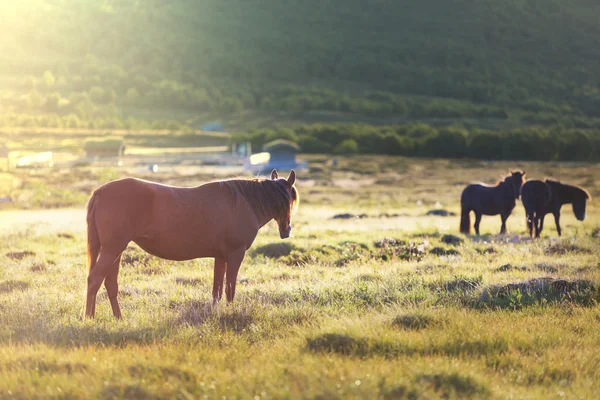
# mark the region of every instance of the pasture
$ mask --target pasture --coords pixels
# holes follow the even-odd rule
[[[600,196],[600,173],[596,164],[427,160],[371,156],[339,157],[336,167],[324,156],[309,156],[310,171],[297,174],[301,203],[294,220],[293,238],[282,241],[274,221],[263,227],[241,267],[235,303],[211,306],[212,259],[173,262],[151,257],[132,244],[123,255],[119,295],[124,320],[114,320],[104,288],[99,293],[95,321],[81,320],[87,272],[85,254],[85,204],[91,189],[108,180],[131,175],[177,185],[195,185],[215,179],[215,174],[193,166],[176,167],[154,174],[131,167],[54,169],[0,174],[0,192],[10,193],[14,201],[0,210],[0,398],[154,398],[267,399],[296,398],[326,399],[467,398],[597,398],[600,394],[600,211],[595,200],[588,204],[586,221],[578,222],[567,205],[562,210],[563,237],[559,238],[550,215],[540,240],[531,241],[526,235],[525,214],[520,200],[507,223],[508,234],[500,236],[500,217],[483,217],[480,237],[459,235],[460,193],[466,184],[476,181],[492,183],[511,168],[525,169],[530,180],[548,176],[587,188],[593,197]],[[444,209],[456,215],[426,215],[431,209]],[[354,219],[332,218],[339,214],[352,214]]]

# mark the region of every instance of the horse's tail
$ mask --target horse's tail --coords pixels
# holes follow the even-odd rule
[[[87,207],[87,214],[86,218],[87,226],[87,253],[89,272],[94,268],[97,261],[100,250],[100,241],[96,226],[95,217],[95,207],[98,195],[98,191],[95,191],[89,201]]]
[[[467,193],[470,192],[468,187],[461,193],[461,214],[460,229],[460,233],[466,234],[470,234],[470,206],[465,203],[470,203]]]

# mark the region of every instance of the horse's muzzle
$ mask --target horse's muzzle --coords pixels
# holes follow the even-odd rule
[[[280,238],[283,239],[289,238],[291,234],[291,230],[289,231],[280,231]]]

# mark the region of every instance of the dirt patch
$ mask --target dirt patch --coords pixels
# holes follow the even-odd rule
[[[517,271],[525,271],[529,269],[527,266],[514,266],[510,264],[505,264],[496,268],[495,271],[498,272]]]
[[[375,248],[379,248],[394,247],[404,246],[407,244],[405,240],[390,238],[382,238],[384,239],[376,240],[374,243]]]
[[[59,238],[70,239],[74,239],[74,235],[69,233],[64,233],[64,232],[62,233],[58,233],[57,236]]]
[[[478,288],[482,281],[482,276],[476,277],[457,277],[453,279],[445,281],[439,282],[435,282],[431,284],[432,287],[436,287],[448,292],[471,292]]]
[[[491,254],[495,254],[498,252],[496,248],[492,246],[490,246],[488,247],[481,248],[479,247],[475,249],[479,254],[487,255]]]
[[[6,253],[6,257],[7,257],[14,260],[21,260],[27,257],[35,256],[36,252],[25,250],[27,251],[10,252]]]
[[[394,259],[398,259],[407,261],[412,260],[421,261],[425,255],[429,243],[426,241],[420,243],[410,242],[407,245],[407,241],[390,238],[385,238],[380,240],[375,241],[374,246],[375,247],[374,256],[385,261]]]
[[[307,340],[307,345],[308,349],[314,352],[328,352],[346,355],[351,355],[357,353],[361,353],[361,349],[367,347],[367,345],[364,341],[345,334],[341,334],[329,333],[331,334],[326,334]]]
[[[504,285],[495,285],[483,290],[479,297],[480,304],[486,305],[498,308],[512,308],[517,309],[542,302],[571,302],[577,304],[588,306],[596,304],[600,301],[600,293],[598,285],[588,280],[574,280],[556,279],[548,277],[542,277]]]
[[[434,255],[441,256],[449,256],[460,255],[459,251],[455,249],[448,249],[441,247],[435,247],[430,250],[430,253]]]
[[[215,326],[224,331],[232,331],[236,333],[242,333],[254,323],[255,318],[251,310],[227,310],[223,312],[215,312],[211,303],[194,301],[188,303],[180,306],[180,322],[189,325],[195,325],[210,324]]]
[[[422,313],[410,313],[408,314],[403,314],[396,317],[392,322],[393,326],[408,330],[420,330],[440,324],[439,321],[433,317]]]
[[[290,255],[291,252],[295,249],[294,245],[288,242],[277,242],[264,245],[256,248],[252,251],[252,256],[261,255],[268,258],[279,258]]]
[[[23,291],[27,289],[31,285],[27,282],[18,280],[10,280],[6,281],[0,282],[0,293],[10,293],[16,291]]]
[[[463,376],[455,372],[451,373],[429,374],[419,375],[416,381],[419,386],[425,388],[430,388],[443,399],[454,398],[487,398],[490,396],[489,389],[483,384],[468,376]]]
[[[379,218],[395,218],[403,216],[407,216],[409,215],[405,213],[401,214],[395,213],[391,214],[387,213],[381,213],[376,217]]]
[[[591,249],[576,245],[576,244],[568,242],[558,242],[551,245],[545,249],[545,253],[549,255],[563,255],[571,253],[574,254],[590,254],[592,253]]]
[[[445,217],[452,216],[456,216],[456,213],[447,210],[441,209],[434,209],[427,211],[426,216],[438,216]]]
[[[359,260],[365,257],[367,258],[371,256],[371,252],[369,248],[364,244],[351,241],[343,241],[337,248],[338,253],[340,256],[334,263],[335,266],[340,267],[344,266],[353,261]]]
[[[178,285],[179,284],[186,286],[197,286],[202,284],[202,279],[198,278],[176,277],[175,281]]]
[[[462,241],[463,240],[459,237],[454,235],[448,234],[446,234],[441,237],[441,241],[444,243],[452,245],[457,245],[461,243]]]
[[[288,256],[281,258],[281,261],[285,264],[289,266],[294,266],[298,267],[313,263],[317,263],[319,260],[318,254],[312,252],[300,250],[292,250]]]
[[[363,213],[361,214],[343,213],[341,214],[337,214],[332,217],[332,219],[361,219],[368,218],[368,215]]]
[[[539,270],[548,273],[557,273],[558,271],[558,267],[551,264],[545,263],[539,263],[534,266]]]
[[[47,269],[44,263],[40,262],[34,262],[29,269],[30,269],[30,271],[35,273],[39,272],[43,272]]]

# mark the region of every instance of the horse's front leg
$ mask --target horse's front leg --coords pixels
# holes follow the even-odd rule
[[[555,222],[558,235],[559,236],[561,236],[560,218],[560,212],[556,212],[558,213],[554,213]]]
[[[502,223],[501,228],[500,234],[506,234],[506,222],[511,213],[512,212],[507,212],[509,213],[502,213],[501,216]]]
[[[219,300],[220,300],[222,296],[224,279],[225,273],[227,269],[227,264],[224,260],[219,258],[215,258],[214,267],[214,279],[212,295],[213,299],[213,305],[217,304]]]
[[[480,223],[482,218],[482,214],[476,211],[475,212],[475,218],[474,227],[476,234],[476,235],[480,235],[479,226],[480,228]]]
[[[232,302],[235,296],[236,284],[238,272],[242,262],[245,256],[246,247],[242,247],[230,253],[227,258],[226,285],[226,295],[228,302]]]

